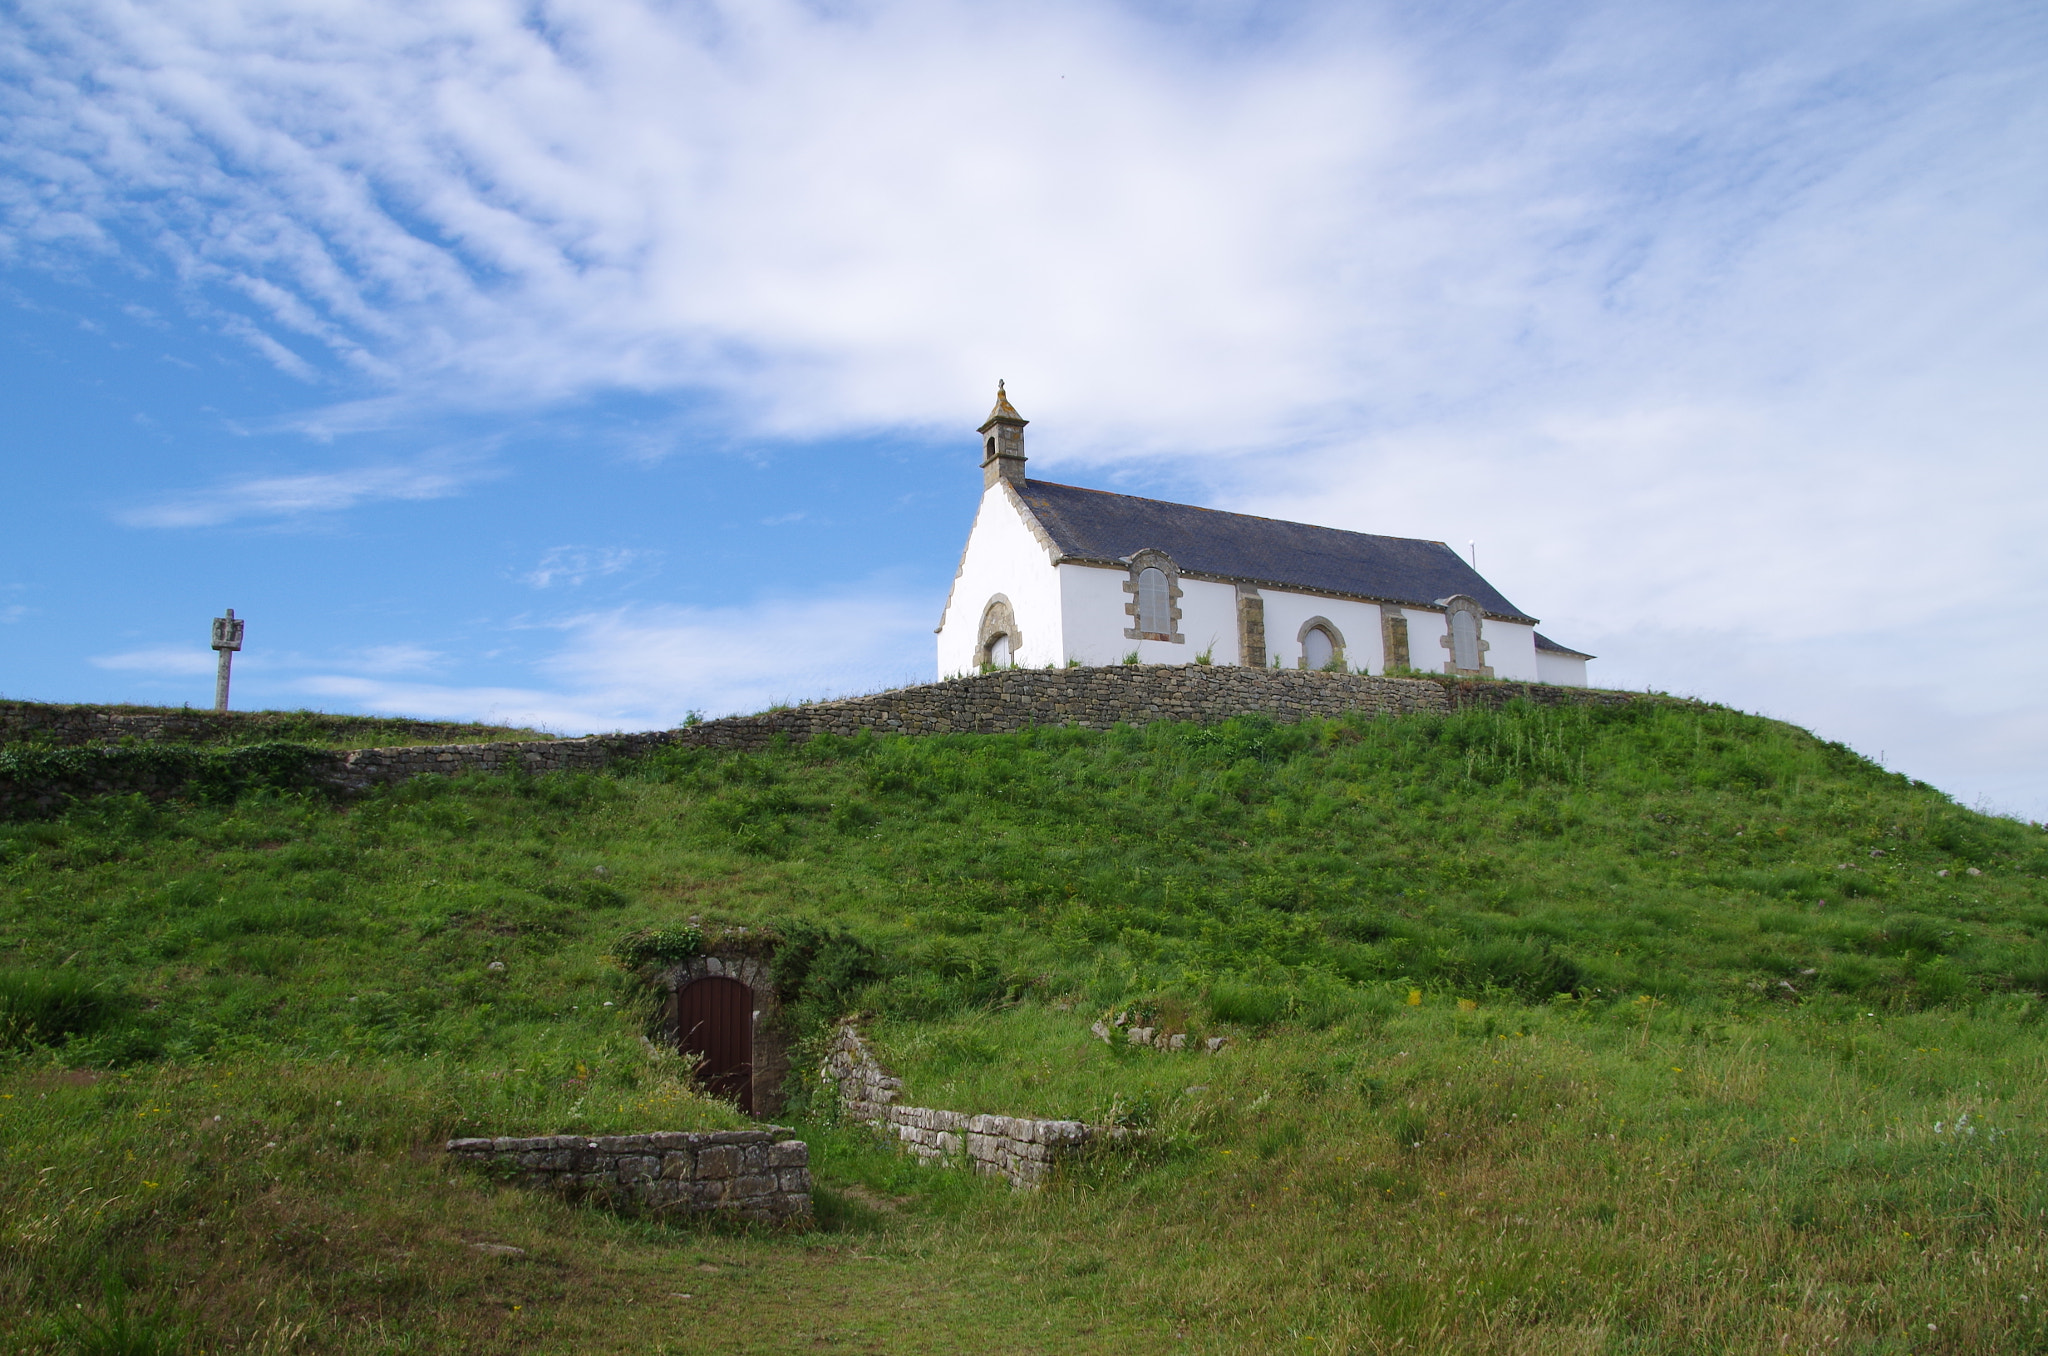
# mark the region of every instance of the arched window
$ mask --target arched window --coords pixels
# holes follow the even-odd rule
[[[1437,600],[1437,605],[1445,610],[1445,633],[1439,637],[1439,643],[1448,653],[1444,666],[1447,672],[1492,678],[1493,671],[1484,660],[1490,645],[1484,634],[1484,614],[1477,601],[1466,595],[1454,595],[1449,598]]]
[[[1335,657],[1336,649],[1334,642],[1328,631],[1319,626],[1309,630],[1303,640],[1305,667],[1311,670],[1318,670],[1328,667]]]
[[[1453,662],[1457,669],[1468,671],[1480,669],[1480,657],[1477,619],[1472,612],[1461,609],[1450,613]]]
[[[1146,567],[1140,572],[1137,582],[1137,631],[1164,634],[1172,631],[1170,596],[1167,575],[1158,567]]]
[[[996,454],[997,446],[995,438],[991,437],[987,439],[985,448],[987,457],[993,458]]]
[[[1135,551],[1124,562],[1131,572],[1121,585],[1129,598],[1122,609],[1132,623],[1123,633],[1124,639],[1184,644],[1187,639],[1179,632],[1181,592],[1177,567],[1165,552],[1151,547]]]
[[[1011,638],[1006,634],[995,636],[988,646],[988,663],[997,668],[1008,668],[1012,661]]]

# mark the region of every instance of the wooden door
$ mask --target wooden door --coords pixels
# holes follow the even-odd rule
[[[739,980],[724,976],[705,976],[682,988],[675,996],[675,1029],[682,1052],[700,1056],[698,1079],[713,1095],[736,1101],[742,1111],[751,1114],[753,992],[749,986]]]

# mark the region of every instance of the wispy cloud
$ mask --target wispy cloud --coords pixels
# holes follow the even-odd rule
[[[520,577],[533,588],[577,587],[592,579],[619,574],[631,567],[651,564],[660,558],[661,552],[632,548],[604,548],[573,546],[552,548],[544,553],[535,568]]]
[[[94,657],[89,660],[94,666],[109,670],[133,672],[162,676],[187,676],[213,673],[217,667],[218,657],[209,650],[195,647],[159,646]]]
[[[337,395],[296,425],[309,433],[401,425],[424,409],[534,410],[607,391],[687,393],[745,434],[963,427],[1003,375],[1032,423],[1033,469],[1091,464],[1096,477],[1164,471],[1209,503],[1480,546],[1482,564],[1515,600],[1611,655],[1606,672],[1668,686],[1749,680],[1682,632],[1756,650],[1800,719],[1873,729],[1910,708],[1927,731],[1962,728],[1876,688],[1835,683],[1830,645],[1915,691],[1987,662],[2013,673],[2048,668],[2048,631],[1986,621],[2043,610],[2048,322],[2040,223],[2048,214],[2048,40],[2033,0],[1555,4],[1168,6],[909,0],[822,7],[794,0],[560,0],[538,24],[523,7],[342,0],[311,21],[297,0],[27,0],[0,39],[8,133],[0,142],[0,253],[27,262],[125,250],[184,281],[210,324]],[[132,510],[135,524],[190,527],[457,492],[459,471],[390,468],[237,481]],[[558,674],[578,720],[662,707],[633,655],[737,654],[798,693],[788,651],[680,614],[650,631],[619,621],[621,689]],[[527,582],[554,589],[607,573],[600,549],[537,564]],[[2048,734],[1983,709],[1954,718],[2048,760]],[[710,692],[763,690],[718,668],[687,671]]]
[[[476,467],[447,465],[395,466],[358,467],[342,471],[256,477],[226,482],[210,489],[177,493],[150,504],[119,511],[117,520],[131,526],[161,528],[209,527],[246,519],[285,519],[344,511],[366,503],[389,500],[428,500],[453,496],[487,473]]]
[[[295,683],[298,690],[372,711],[533,724],[568,732],[671,727],[693,710],[716,715],[758,710],[779,701],[849,694],[928,679],[931,620],[924,605],[884,589],[865,589],[805,600],[771,599],[732,608],[629,608],[579,615],[555,623],[565,640],[531,668],[535,682],[525,687],[393,681],[356,673],[317,672]]]

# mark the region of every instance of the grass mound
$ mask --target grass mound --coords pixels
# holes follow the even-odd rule
[[[750,756],[672,749],[607,774],[426,779],[339,806],[271,787],[188,807],[113,796],[0,831],[0,1196],[9,1204],[0,1332],[56,1351],[64,1312],[185,1333],[204,1348],[467,1350],[858,1345],[893,1349],[1586,1351],[2021,1349],[2042,1341],[2042,990],[2048,986],[2048,841],[2037,827],[1984,817],[1793,728],[1708,707],[1645,702],[1387,719],[813,742]],[[642,1039],[653,1005],[635,972],[738,925],[776,940],[775,981],[800,1040],[857,1010],[917,1104],[1117,1121],[1147,1130],[1035,1198],[905,1164],[799,1091],[791,1114],[814,1145],[824,1229],[797,1239],[620,1221],[450,1174],[433,1149],[447,1135],[685,1128],[738,1123]],[[1104,1044],[1088,1028],[1114,1019],[1229,1042],[1218,1055]]]

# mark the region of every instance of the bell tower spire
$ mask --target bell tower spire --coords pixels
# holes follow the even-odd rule
[[[1000,479],[1020,487],[1025,483],[1024,429],[1028,421],[1021,417],[1008,400],[1003,382],[999,380],[995,404],[990,414],[978,431],[983,437],[984,488],[990,488]]]

